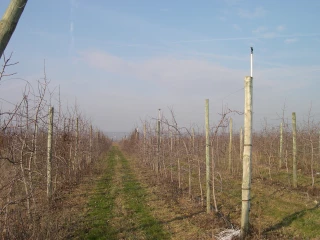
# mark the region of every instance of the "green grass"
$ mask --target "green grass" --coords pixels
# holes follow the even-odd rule
[[[115,173],[114,169],[116,164],[115,153],[114,147],[110,152],[107,158],[107,166],[106,171],[102,178],[99,181],[95,189],[95,193],[91,198],[88,204],[89,209],[90,209],[88,214],[86,217],[86,226],[77,233],[78,239],[117,239],[116,236],[117,230],[112,228],[110,224],[113,216],[112,211],[114,207],[114,200],[118,194],[118,189],[112,186],[112,179]]]
[[[311,182],[309,176],[300,175],[300,183],[298,180],[298,189],[293,189],[288,183],[288,174],[283,171],[272,173],[272,181],[269,180],[267,172],[265,180],[257,176],[252,182],[250,222],[257,233],[267,236],[267,239],[317,239],[320,235],[320,209],[313,200],[320,198],[318,196],[314,197],[307,194]],[[240,225],[241,201],[241,181],[231,176],[224,178],[223,192],[217,191],[217,202],[224,214],[228,215],[233,223]],[[291,176],[289,176],[291,181]]]
[[[272,233],[272,231],[280,231],[287,236],[289,235],[297,237],[301,239],[308,239],[318,237],[320,234],[320,210],[318,206],[314,206],[316,207],[294,211],[292,211],[288,206],[285,210],[279,211],[279,208],[275,208],[272,212],[275,216],[281,217],[280,221],[266,229],[266,233]],[[283,204],[278,207],[281,207],[285,207]]]
[[[124,157],[121,153],[119,153],[121,162],[122,163],[123,179],[124,188],[123,189],[129,209],[133,211],[135,216],[134,217],[138,220],[140,229],[145,233],[146,239],[170,239],[168,233],[163,230],[161,223],[154,218],[151,214],[150,209],[146,205],[146,192],[137,181],[134,176],[134,175],[130,169],[128,161]]]
[[[146,192],[135,178],[134,174],[131,170],[128,162],[117,147],[113,147],[111,150],[107,159],[107,164],[106,171],[102,178],[98,182],[93,195],[92,195],[88,204],[89,209],[88,213],[85,217],[85,225],[76,233],[77,239],[118,239],[118,235],[125,233],[126,239],[137,239],[136,233],[138,233],[144,237],[143,239],[169,239],[169,234],[163,230],[162,224],[152,216],[151,211],[147,205],[146,196]],[[120,197],[123,200],[129,214],[126,216],[116,216],[115,213],[116,204],[115,200]],[[113,223],[114,218],[123,218],[121,229],[115,229]],[[121,173],[121,182],[117,184],[112,180],[119,176]],[[134,222],[134,225],[128,224]]]
[[[170,235],[163,228],[163,223],[156,219],[152,214],[152,210],[147,204],[147,192],[137,180],[130,166],[130,162],[126,159],[117,147],[113,147],[106,161],[107,167],[104,175],[97,184],[95,191],[89,202],[89,212],[86,217],[85,225],[78,235],[80,239],[118,239],[121,235],[126,239],[170,239]],[[272,174],[272,181],[269,180],[267,171],[263,173],[258,177],[254,177],[252,185],[252,197],[250,217],[250,221],[254,229],[255,234],[259,233],[259,237],[265,236],[269,239],[316,239],[320,234],[320,209],[314,201],[318,196],[310,196],[305,193],[309,187],[309,176],[300,175],[299,185],[298,189],[292,189],[288,182],[292,177],[282,170]],[[224,215],[229,216],[232,223],[240,224],[241,202],[241,184],[240,177],[229,176],[223,178],[223,192],[219,191],[220,186],[218,182],[216,183],[217,189],[217,202]],[[116,199],[121,200],[120,203],[124,210],[125,216],[114,216],[117,209]],[[194,189],[197,189],[198,180],[193,178]],[[112,224],[114,219],[124,225]],[[260,178],[263,174],[266,178]]]

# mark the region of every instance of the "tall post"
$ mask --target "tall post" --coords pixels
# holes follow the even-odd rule
[[[241,126],[240,133],[240,158],[242,161],[243,155],[243,129]]]
[[[170,174],[171,182],[173,182],[173,168],[172,164],[173,152],[173,133],[171,129],[170,132]]]
[[[242,192],[242,200],[241,223],[241,239],[243,239],[247,236],[249,228],[249,219],[250,203],[251,173],[252,137],[252,108],[253,104],[252,102],[253,84],[252,77],[248,76],[245,79],[245,113],[244,118],[245,116],[244,123],[244,140],[243,163],[243,169]]]
[[[231,174],[232,171],[232,139],[233,123],[232,118],[230,118],[229,123],[229,156],[228,169]]]
[[[79,120],[77,116],[76,121],[76,134],[75,132],[76,137],[75,146],[74,161],[75,169],[73,170],[77,170],[78,166],[79,168],[78,154],[78,150],[79,134]]]
[[[294,112],[292,112],[292,128],[293,146],[293,187],[296,188],[297,186],[297,161],[296,156],[297,152],[296,143],[296,113]]]
[[[1,58],[6,47],[10,40],[10,39],[14,32],[20,18],[23,12],[28,0],[11,0],[9,5],[0,22],[0,58]]]
[[[90,165],[92,161],[92,154],[93,140],[93,129],[91,124],[90,126],[90,146],[89,144],[90,148],[90,159],[89,157],[90,161]]]
[[[161,120],[160,117],[161,119],[161,109],[158,109],[158,113],[157,130],[157,159],[156,170],[157,174],[159,173],[160,163],[160,144],[161,138],[160,140],[161,135],[160,137]]]
[[[283,160],[283,122],[281,122],[280,127],[280,139],[279,154],[279,169],[281,169]]]
[[[73,156],[72,153],[72,146],[73,148],[72,144],[70,144],[69,149],[69,160],[71,164],[71,167],[69,169],[69,176],[71,172],[71,168],[73,172],[74,170],[74,158],[71,156]],[[73,129],[73,121],[70,117],[68,120],[68,134],[70,133],[70,129]]]
[[[210,144],[209,133],[210,129],[209,122],[209,99],[206,99],[205,102],[205,124],[206,134],[205,132],[206,138],[206,205],[207,213],[210,213]]]
[[[143,158],[145,159],[143,159],[146,164],[146,123],[144,123],[143,126]]]
[[[170,130],[170,150],[172,153],[173,149],[173,141],[174,139],[172,130]]]
[[[49,202],[51,201],[52,195],[52,146],[53,128],[53,120],[54,108],[50,106],[49,110],[48,129],[47,149],[47,197]]]
[[[320,130],[319,132],[319,146],[318,151],[319,153],[318,152],[320,158]]]
[[[195,152],[195,132],[193,127],[192,129],[192,143],[193,155]]]

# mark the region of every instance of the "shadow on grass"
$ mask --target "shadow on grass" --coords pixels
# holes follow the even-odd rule
[[[118,233],[129,232],[135,231],[141,229],[146,229],[151,227],[156,224],[164,225],[175,221],[179,221],[181,220],[188,219],[192,218],[192,217],[205,212],[206,211],[202,210],[188,215],[179,216],[167,221],[157,221],[150,223],[146,224],[142,224],[137,227],[135,227],[127,229],[124,227],[118,230]]]
[[[310,212],[316,210],[318,207],[319,209],[320,204],[318,204],[314,207],[309,209],[305,209],[300,211],[298,211],[284,218],[278,223],[274,225],[269,227],[263,231],[263,234],[281,229],[281,228],[290,226],[292,222],[303,217],[307,212]]]

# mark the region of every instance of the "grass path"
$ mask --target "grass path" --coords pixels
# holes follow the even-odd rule
[[[169,239],[176,240],[211,239],[227,226],[222,219],[216,217],[212,214],[205,214],[205,208],[180,194],[174,186],[165,180],[161,182],[150,169],[141,167],[139,160],[128,156],[129,162],[115,145],[104,161],[99,163],[98,173],[91,180],[79,186],[79,190],[74,193],[69,205],[71,206],[68,216],[71,220],[67,227],[69,233],[65,239]],[[254,234],[251,239],[260,239],[264,237],[268,239],[320,239],[319,221],[320,211],[318,198],[313,198],[307,194],[274,184],[269,184],[254,178],[251,219],[254,227]],[[235,224],[239,225],[241,190],[241,184],[232,178],[225,180],[224,187],[228,192],[218,192],[217,196],[222,212],[231,218]]]
[[[147,194],[145,190],[136,179],[134,174],[131,169],[127,160],[123,155],[118,148],[114,146],[110,152],[107,159],[107,167],[104,176],[98,182],[96,188],[93,192],[88,204],[89,209],[87,213],[84,217],[83,226],[74,234],[79,239],[170,239],[169,233],[163,229],[161,222],[154,217],[146,201]]]

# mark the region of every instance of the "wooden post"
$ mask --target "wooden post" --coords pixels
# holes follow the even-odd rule
[[[78,170],[79,166],[78,155],[78,150],[79,134],[79,120],[80,119],[76,118],[76,134],[75,132],[76,136],[75,148],[74,159],[74,166],[75,164],[74,170]]]
[[[146,159],[146,123],[144,123],[143,126],[143,160],[145,164],[147,160]]]
[[[173,133],[171,129],[170,132],[170,172],[171,182],[173,182],[173,168],[172,164],[173,152]]]
[[[229,156],[228,169],[231,174],[232,170],[232,139],[233,123],[232,118],[230,118],[229,123],[229,154],[228,154]]]
[[[240,133],[240,158],[242,161],[243,155],[243,129],[241,126]]]
[[[90,127],[90,159],[89,157],[90,161],[90,165],[92,161],[92,153],[93,139],[93,129],[91,124]]]
[[[297,152],[296,141],[296,114],[294,111],[292,114],[292,128],[293,146],[293,187],[296,188],[297,188],[297,161],[296,156]]]
[[[53,128],[53,120],[54,108],[50,106],[49,111],[48,132],[47,147],[47,197],[49,202],[51,201],[52,195],[52,146]]]
[[[193,154],[195,154],[195,132],[193,127],[192,129],[192,144]]]
[[[319,157],[320,159],[320,130],[319,132],[319,146],[318,151]]]
[[[243,164],[243,169],[242,192],[242,200],[241,223],[241,239],[243,239],[247,236],[249,228],[249,218],[250,204],[251,174],[251,166],[252,144],[252,96],[253,90],[252,77],[248,76],[245,79],[245,103],[244,136],[244,141]]]
[[[158,113],[157,130],[157,158],[156,171],[157,175],[159,173],[160,163],[160,143],[161,139],[159,138],[161,138],[160,133],[161,124],[160,120],[161,114],[161,109],[158,109]]]
[[[180,164],[180,160],[178,157],[178,184],[179,190],[181,187],[181,169]]]
[[[281,169],[283,160],[283,122],[281,122],[280,127],[280,140],[279,155],[279,169]]]
[[[72,144],[70,144],[69,147],[69,161],[71,165],[69,169],[69,176],[71,176],[71,168],[73,172],[74,170],[74,158],[71,156],[73,156],[72,153]],[[74,128],[73,127],[73,119],[72,121],[70,117],[68,120],[68,134],[70,134],[70,129]]]
[[[173,133],[171,129],[170,132],[170,150],[172,153],[173,149],[173,142],[174,138],[173,140],[174,136],[173,138]]]
[[[205,130],[206,140],[206,207],[207,213],[210,213],[210,144],[209,133],[210,129],[209,122],[209,99],[206,99],[205,102],[205,126],[206,132]]]
[[[11,0],[10,4],[9,5],[0,22],[0,58],[1,58],[6,47],[10,40],[10,39],[14,32],[20,18],[23,12],[28,0]]]
[[[136,128],[135,131],[135,135],[136,141],[139,141],[139,128]]]

